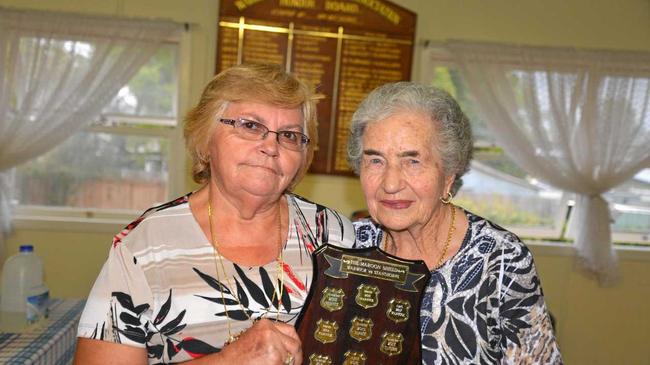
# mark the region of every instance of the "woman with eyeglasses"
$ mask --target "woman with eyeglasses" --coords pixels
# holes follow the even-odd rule
[[[312,159],[316,136],[316,95],[304,83],[275,65],[251,64],[232,67],[219,74],[207,85],[198,104],[189,113],[185,121],[185,138],[192,160],[193,179],[202,187],[188,195],[150,209],[116,236],[105,264],[90,294],[79,325],[75,364],[133,364],[189,362],[199,364],[302,364],[300,341],[292,325],[304,304],[312,278],[311,252],[325,242],[351,248],[355,239],[352,223],[337,212],[289,193],[305,173]]]

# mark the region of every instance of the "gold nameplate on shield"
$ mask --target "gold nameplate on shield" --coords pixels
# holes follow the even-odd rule
[[[365,318],[360,318],[355,316],[351,322],[351,326],[349,332],[350,336],[354,339],[360,342],[370,339],[372,337],[372,333],[373,323],[371,319]]]
[[[379,299],[380,289],[374,285],[362,284],[357,287],[357,293],[355,298],[355,302],[360,306],[366,309],[374,307],[378,305]]]
[[[322,292],[322,297],[320,301],[320,305],[324,308],[330,312],[333,312],[341,309],[343,306],[345,295],[343,289],[338,288],[326,287]]]
[[[326,355],[316,354],[311,354],[309,357],[309,365],[331,365],[332,361],[330,357]]]
[[[395,263],[370,259],[352,255],[347,255],[343,254],[341,258],[340,272],[350,274],[399,283],[404,283],[407,279],[409,272],[409,266]]]
[[[411,305],[407,300],[397,299],[395,298],[391,300],[390,299],[387,311],[386,310],[387,317],[397,323],[407,321],[409,317],[409,313]]]
[[[366,354],[362,352],[358,351],[349,350],[345,352],[343,365],[365,365],[365,362],[367,358]]]
[[[403,346],[402,346],[404,339],[403,335],[400,333],[386,332],[382,334],[381,339],[380,351],[389,356],[399,355],[402,352]]]
[[[320,342],[324,344],[335,342],[337,338],[337,332],[339,325],[334,321],[330,321],[319,319],[317,322],[317,327],[314,333],[314,338]]]

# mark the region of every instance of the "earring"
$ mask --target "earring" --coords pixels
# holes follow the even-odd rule
[[[450,204],[452,200],[453,196],[451,192],[447,192],[445,196],[439,198],[443,204]]]

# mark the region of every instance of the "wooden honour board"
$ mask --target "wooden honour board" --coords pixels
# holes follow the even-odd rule
[[[216,66],[217,72],[243,62],[270,62],[282,65],[288,70],[315,86],[317,91],[326,97],[318,103],[318,142],[310,172],[343,175],[352,174],[346,160],[348,131],[351,117],[359,103],[371,90],[385,83],[410,79],[416,21],[416,14],[388,1],[378,0],[220,0]]]

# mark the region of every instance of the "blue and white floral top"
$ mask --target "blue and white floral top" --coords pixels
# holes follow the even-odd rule
[[[466,212],[469,222],[469,227],[459,251],[439,268],[432,272],[421,303],[421,328],[423,365],[454,364],[561,364],[562,360],[533,261],[532,254],[516,235],[481,217]],[[380,227],[370,220],[355,222],[357,247],[380,246],[384,233]]]

